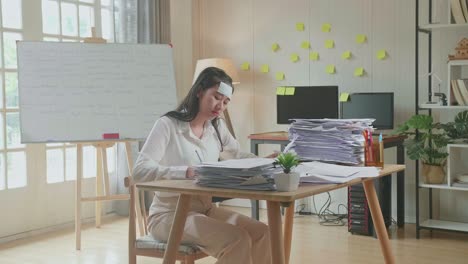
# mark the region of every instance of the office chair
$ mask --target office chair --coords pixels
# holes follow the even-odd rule
[[[129,188],[130,197],[129,226],[129,264],[136,264],[137,256],[145,256],[150,257],[163,258],[167,244],[165,241],[160,241],[153,238],[148,232],[146,225],[146,211],[143,205],[143,211],[140,206],[141,196],[136,194],[139,193],[132,178],[133,177],[125,177],[125,186]],[[207,255],[200,250],[196,245],[180,244],[176,258],[182,264],[194,264],[196,260],[206,257]],[[140,233],[140,238],[136,238],[136,229],[138,226]]]

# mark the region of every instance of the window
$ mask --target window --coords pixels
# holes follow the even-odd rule
[[[109,42],[114,42],[114,33],[113,10],[110,0],[103,0],[99,1],[91,0],[42,0],[43,41],[71,41],[75,42],[80,41],[87,37],[92,37],[91,28],[95,27],[98,32],[101,31],[103,37]],[[47,172],[47,183],[53,183],[74,180],[76,179],[76,144],[47,144],[46,148]],[[96,177],[96,152],[94,147],[86,145],[83,149],[83,178]],[[114,147],[107,150],[108,157],[109,173],[115,172],[115,162]]]
[[[22,1],[14,0],[0,0],[0,11],[1,15],[0,28],[0,84],[1,88],[0,99],[0,122],[1,126],[0,133],[0,190],[23,187],[27,185],[26,155],[25,146],[20,143],[20,135],[18,93],[16,47],[16,41],[23,39]]]

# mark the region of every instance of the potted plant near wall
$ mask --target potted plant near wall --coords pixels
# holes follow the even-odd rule
[[[276,159],[276,164],[280,165],[283,169],[283,173],[279,173],[274,175],[275,183],[278,191],[292,191],[297,189],[299,184],[300,174],[291,170],[298,165],[300,161],[299,162],[299,157],[295,154],[291,152],[286,153],[281,153]]]
[[[468,110],[464,110],[466,111],[459,112],[455,117],[453,122],[450,122],[446,124],[442,124],[442,128],[446,131],[449,138],[455,143],[468,143]]]
[[[424,178],[424,182],[430,184],[439,184],[444,182],[445,176],[445,172],[444,168],[448,155],[446,147],[450,140],[444,128],[444,125],[440,123],[434,123],[432,116],[426,115],[414,115],[399,127],[397,129],[396,134],[408,136],[404,144],[408,157],[413,160],[420,160],[422,163],[422,174]],[[415,133],[417,129],[419,133]]]

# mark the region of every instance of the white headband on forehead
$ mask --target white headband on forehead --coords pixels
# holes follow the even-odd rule
[[[229,85],[223,82],[220,82],[218,90],[218,92],[222,94],[231,99],[233,88]]]

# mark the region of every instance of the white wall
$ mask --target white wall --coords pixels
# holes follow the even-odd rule
[[[399,124],[414,113],[414,45],[415,41],[414,16],[414,3],[403,0],[390,1],[382,0],[293,0],[289,1],[277,0],[200,0],[197,15],[199,23],[192,26],[199,29],[197,49],[199,58],[218,57],[231,57],[237,65],[248,61],[251,67],[250,71],[240,71],[241,83],[236,89],[234,99],[229,107],[236,133],[244,151],[249,151],[249,142],[246,137],[251,133],[270,131],[286,130],[287,126],[276,124],[276,87],[286,85],[315,85],[336,84],[342,92],[378,92],[391,91],[395,92],[395,123]],[[406,214],[414,217],[414,171],[412,162],[408,164],[406,183]],[[332,193],[335,204],[345,202],[345,190]],[[376,59],[375,52],[380,49],[387,49],[388,59],[381,61]],[[308,52],[314,50],[320,52],[320,61],[314,62],[308,60]],[[368,39],[365,44],[359,45],[355,43],[355,34],[366,34]],[[326,74],[324,69],[327,64],[335,64],[338,73],[332,75]],[[367,75],[359,78],[353,76],[355,67],[364,67]],[[341,60],[341,53],[346,50],[350,50],[354,56],[350,61]],[[386,162],[395,162],[395,150],[386,150]],[[324,39],[334,39],[335,49],[324,49]],[[287,78],[283,81],[276,81],[274,76],[277,71],[284,71]],[[272,146],[263,146],[259,148],[262,156],[278,147]],[[289,62],[289,55],[296,51],[300,57],[300,61],[296,63]],[[300,48],[300,43],[305,40],[310,41],[312,48],[308,51]],[[330,23],[332,28],[330,33],[321,32],[322,23]],[[262,64],[269,64],[271,71],[267,74],[261,73],[259,69]],[[294,25],[298,22],[305,23],[305,32],[297,32]],[[277,53],[273,53],[270,47],[273,42],[278,42],[281,48]]]

